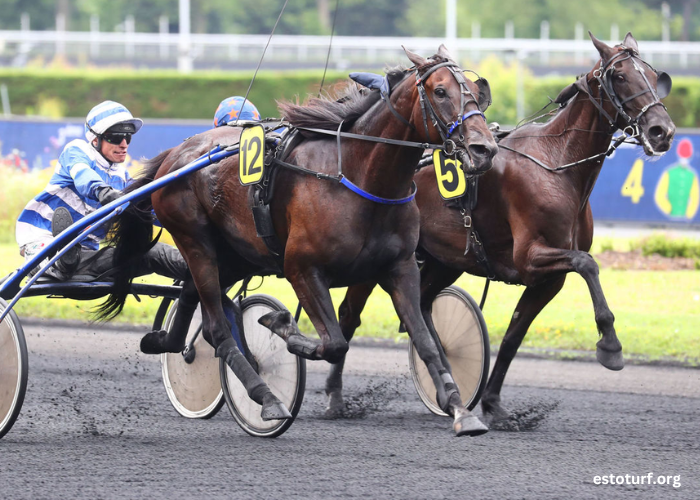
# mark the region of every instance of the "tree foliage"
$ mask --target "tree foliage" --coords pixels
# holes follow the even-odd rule
[[[576,23],[580,23],[601,38],[610,39],[611,24],[618,24],[620,36],[631,30],[640,40],[660,39],[663,19],[661,8],[662,0],[590,0],[577,2],[557,0],[457,0],[458,37],[472,36],[472,24],[478,21],[482,37],[503,37],[506,23],[512,21],[516,38],[539,38],[541,21],[549,21],[551,39],[569,39],[574,37]],[[295,0],[288,3],[277,30],[278,34],[328,35],[337,5],[338,11],[335,34],[351,36],[443,36],[445,32],[445,0]],[[30,15],[32,29],[47,30],[55,28],[57,11],[67,12],[68,30],[90,30],[90,16],[99,16],[101,31],[123,30],[125,16],[133,16],[137,31],[158,32],[161,15],[167,17],[170,31],[178,30],[178,0],[0,0],[0,29],[19,29],[21,13],[25,12]],[[194,33],[269,34],[285,0],[191,0],[191,26]],[[681,40],[685,35],[690,40],[700,40],[700,0],[667,0],[670,7],[670,31],[672,40]]]

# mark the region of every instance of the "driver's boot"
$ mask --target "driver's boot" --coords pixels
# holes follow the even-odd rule
[[[47,270],[47,274],[61,280],[67,280],[74,274],[80,262],[80,244],[76,244],[71,248],[55,263],[51,269]],[[64,207],[58,207],[54,212],[52,219],[52,234],[54,238],[74,223],[69,211]]]

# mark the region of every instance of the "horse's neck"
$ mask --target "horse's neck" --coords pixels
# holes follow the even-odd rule
[[[404,197],[410,189],[415,169],[423,151],[417,147],[392,145],[367,141],[353,140],[347,144],[343,151],[353,148],[352,156],[353,161],[347,165],[343,159],[343,170],[350,180],[364,189],[378,196],[390,198]],[[415,142],[414,132],[393,116],[384,101],[380,101],[354,124],[350,131],[362,135]]]
[[[542,129],[542,135],[560,135],[551,139],[555,143],[549,143],[551,157],[557,161],[551,167],[556,167],[570,164],[605,153],[610,145],[612,136],[607,129],[607,120],[601,118],[598,110],[586,94],[580,92],[574,100],[558,113],[556,117],[545,125]],[[605,157],[603,156],[584,163],[580,165],[565,169],[560,173],[569,179],[577,188],[577,192],[581,193],[582,205],[587,201],[598,177]]]

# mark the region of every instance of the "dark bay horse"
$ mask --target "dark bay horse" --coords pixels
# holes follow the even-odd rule
[[[433,331],[430,310],[432,302],[440,291],[451,284],[464,272],[480,276],[492,275],[495,280],[526,286],[512,317],[482,399],[482,409],[487,423],[507,423],[509,413],[500,405],[500,393],[507,370],[532,322],[563,286],[567,272],[577,272],[586,281],[592,298],[597,327],[601,337],[597,344],[597,360],[612,371],[623,368],[622,348],[614,327],[614,317],[608,306],[599,281],[597,264],[588,252],[592,244],[593,222],[589,199],[615,131],[620,129],[635,137],[649,156],[669,150],[675,131],[675,127],[660,99],[669,93],[671,84],[669,76],[656,71],[639,58],[637,43],[630,33],[621,44],[612,48],[590,35],[601,59],[590,72],[562,91],[556,100],[560,105],[553,118],[543,124],[529,124],[515,129],[501,140],[493,167],[480,178],[478,186],[478,204],[472,213],[473,223],[483,244],[491,273],[479,261],[474,242],[466,255],[467,221],[458,209],[448,207],[439,195],[433,167],[420,170],[415,179],[418,186],[417,200],[421,214],[421,231],[418,251],[426,259],[421,271],[421,308],[425,321]],[[340,323],[348,340],[361,322],[359,315],[374,285],[367,284],[350,288],[339,310]],[[332,366],[326,385],[330,411],[342,410],[342,362]]]
[[[306,106],[283,103],[279,108],[292,126],[344,131],[342,139],[303,129],[301,139],[282,160],[330,177],[339,173],[371,198],[364,197],[338,182],[278,166],[275,194],[270,206],[276,236],[283,250],[282,258],[276,257],[256,234],[248,188],[239,183],[239,158],[237,154],[153,193],[150,202],[160,222],[170,233],[189,265],[193,280],[185,283],[175,323],[170,332],[151,332],[142,339],[141,348],[145,353],[179,352],[184,348],[187,326],[199,299],[202,305],[204,335],[243,383],[252,399],[262,405],[263,419],[290,418],[289,412],[267,387],[237,347],[222,305],[222,290],[240,280],[253,275],[285,274],[319,335],[321,342],[302,336],[289,312],[268,314],[259,321],[287,341],[289,351],[309,359],[335,362],[343,358],[349,346],[340,328],[328,288],[373,281],[386,289],[440,390],[440,404],[453,418],[456,435],[477,435],[487,431],[484,425],[461,406],[459,393],[420,314],[420,275],[414,256],[419,236],[419,211],[412,197],[414,172],[427,142],[452,145],[474,173],[488,170],[497,147],[482,115],[490,96],[487,82],[467,80],[442,46],[437,54],[427,59],[406,50],[414,68],[390,70],[376,92],[361,92],[352,84],[341,100],[313,99]],[[180,168],[220,144],[237,144],[242,129],[224,126],[200,134],[147,162],[145,176],[129,190]],[[121,264],[144,251],[152,240],[151,222],[134,209],[120,220],[114,239]],[[102,317],[117,313],[125,301],[129,273],[126,264],[115,282],[115,292],[103,307]],[[377,197],[390,201],[404,199],[405,203],[377,203]],[[348,134],[372,136],[384,142],[371,141]],[[411,141],[413,147],[386,142]],[[137,207],[148,213],[150,203]]]

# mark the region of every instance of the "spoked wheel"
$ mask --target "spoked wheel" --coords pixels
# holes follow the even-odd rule
[[[224,404],[223,393],[220,380],[218,361],[215,357],[215,351],[204,338],[201,332],[202,327],[201,306],[198,306],[193,316],[187,336],[185,351],[178,353],[165,353],[161,355],[162,371],[163,382],[169,399],[176,411],[181,415],[187,418],[193,418],[208,419],[215,415]],[[168,313],[164,323],[164,329],[169,331],[173,324],[179,301],[175,301]],[[188,349],[191,344],[192,348]]]
[[[22,326],[15,312],[11,311],[0,324],[0,438],[6,434],[12,427],[20,412],[25,396],[28,373],[28,354]],[[7,303],[0,298],[0,314],[7,308]]]
[[[476,406],[486,385],[490,360],[490,350],[487,330],[483,316],[478,306],[471,296],[463,290],[453,285],[440,292],[432,303],[432,320],[446,356],[451,366],[453,377],[459,389],[463,405],[470,410]],[[411,374],[419,397],[432,413],[443,416],[447,414],[440,409],[436,399],[436,389],[425,364],[420,358],[412,342],[409,345],[409,362]]]
[[[255,437],[277,437],[288,429],[297,415],[303,400],[306,377],[306,361],[287,351],[287,345],[282,339],[265,327],[258,323],[258,319],[269,312],[285,310],[285,306],[274,298],[263,294],[246,297],[241,303],[243,319],[245,343],[249,351],[257,362],[259,375],[272,391],[285,405],[293,415],[293,419],[263,421],[260,416],[262,407],[249,398],[243,385],[224,361],[220,361],[221,384],[223,388],[225,400],[233,417],[245,432]]]

